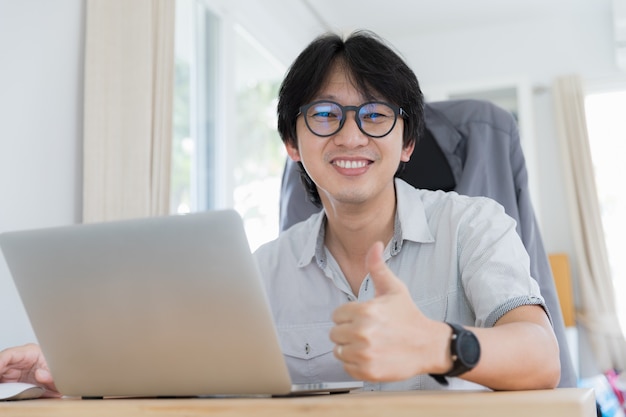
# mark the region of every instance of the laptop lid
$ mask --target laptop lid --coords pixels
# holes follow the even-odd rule
[[[184,215],[130,220],[4,233],[0,235],[0,244],[19,293],[58,388],[64,395],[90,397],[123,396],[285,395],[291,391],[291,381],[278,341],[267,299],[239,216],[233,209]]]

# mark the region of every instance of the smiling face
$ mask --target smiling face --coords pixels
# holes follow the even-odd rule
[[[344,127],[333,135],[328,137],[321,137],[314,134],[307,128],[303,114],[299,116],[296,123],[297,148],[290,144],[286,144],[288,154],[293,160],[302,162],[308,174],[316,185],[324,206],[351,205],[395,201],[394,196],[393,179],[400,162],[409,160],[413,146],[403,147],[403,119],[399,116],[393,130],[386,136],[375,139],[368,136],[360,130],[355,120],[354,111],[347,111]],[[345,106],[357,106],[373,100],[366,97],[354,87],[349,75],[341,63],[336,63],[329,72],[326,82],[312,101],[323,100],[330,100]],[[388,101],[383,97],[375,97],[375,101]]]

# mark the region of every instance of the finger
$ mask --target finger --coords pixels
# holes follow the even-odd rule
[[[19,351],[15,348],[12,348],[0,351],[0,376],[4,372],[16,361],[15,357]]]
[[[336,345],[333,352],[335,357],[340,360],[343,360],[343,345],[339,344],[337,345]]]
[[[376,293],[376,297],[387,294],[394,293],[403,290],[404,284],[394,275],[385,262],[383,256],[383,250],[384,248],[382,242],[376,242],[369,250],[366,256],[366,266],[374,283]]]
[[[332,327],[329,333],[329,337],[332,342],[338,345],[344,345],[353,342],[356,338],[355,329],[353,325],[349,323],[344,323]]]
[[[11,382],[26,382],[41,385],[46,388],[55,389],[52,376],[38,346],[31,344],[21,346],[7,349],[0,353],[0,381]]]
[[[344,364],[344,368],[347,365],[351,365],[353,368],[355,365],[352,353],[353,349],[351,345],[344,344],[340,344],[336,345],[333,351],[334,356]]]
[[[39,368],[35,370],[34,375],[36,385],[42,386],[45,390],[43,397],[53,398],[62,396],[57,389],[52,376],[50,372],[47,368]]]
[[[360,363],[346,362],[344,360],[343,364],[344,370],[352,377],[357,380],[372,382],[391,382],[394,380],[391,378],[386,378],[383,376],[378,376],[376,373],[364,366]]]
[[[35,378],[38,383],[45,384],[51,384],[53,383],[53,379],[51,374],[49,370],[44,368],[38,368],[35,372]]]
[[[35,365],[36,361],[29,361],[26,348],[19,347],[17,348],[10,348],[0,352],[0,381],[18,381],[24,373],[28,373]]]
[[[371,378],[364,372],[362,367],[360,364],[348,362],[343,362],[343,367],[346,372],[356,380],[371,381]]]
[[[340,306],[334,310],[332,316],[332,320],[337,324],[349,323],[354,321],[356,317],[358,317],[360,309],[362,308],[362,304],[355,301],[346,303]]]

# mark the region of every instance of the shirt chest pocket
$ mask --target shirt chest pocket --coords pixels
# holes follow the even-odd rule
[[[334,345],[329,337],[330,329],[334,326],[334,322],[313,324],[278,326],[278,333],[282,350],[293,382],[314,382],[343,381],[351,379],[344,371],[342,363],[335,358],[333,352]]]

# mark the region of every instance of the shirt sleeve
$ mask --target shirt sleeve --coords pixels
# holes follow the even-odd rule
[[[517,307],[525,305],[541,305],[548,312],[537,282],[530,276],[530,262],[529,257],[515,229],[516,222],[504,213],[502,206],[486,198],[480,198],[477,204],[472,205],[464,212],[459,228],[459,263],[462,285],[476,316],[476,325],[480,327],[491,327],[506,313]]]

